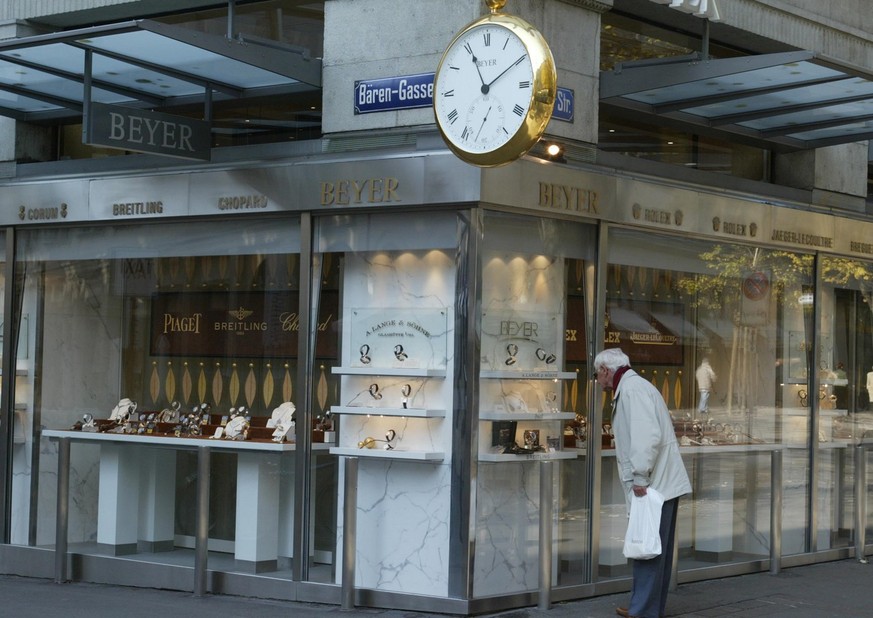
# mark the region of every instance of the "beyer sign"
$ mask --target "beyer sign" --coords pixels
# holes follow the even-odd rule
[[[140,152],[191,159],[210,160],[211,144],[210,123],[201,120],[120,106],[113,106],[92,102],[85,138],[87,144]]]

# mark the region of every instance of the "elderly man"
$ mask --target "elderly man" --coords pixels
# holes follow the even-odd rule
[[[616,613],[627,618],[658,618],[665,615],[666,600],[671,576],[679,496],[691,493],[691,485],[679,452],[671,417],[662,396],[654,386],[631,369],[629,357],[618,348],[602,350],[594,359],[594,377],[602,388],[613,391],[613,416],[612,420],[619,477],[625,489],[628,507],[632,495],[644,496],[650,486],[663,495],[664,499],[660,521],[661,555],[649,560],[635,560],[633,566],[633,579],[630,606],[617,608]]]

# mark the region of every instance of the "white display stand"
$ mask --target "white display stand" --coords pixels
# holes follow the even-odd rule
[[[254,572],[271,571],[276,570],[279,542],[280,476],[280,462],[278,457],[265,457],[260,454],[242,452],[238,454],[237,471],[235,557],[239,566],[245,566]]]
[[[174,457],[169,457],[159,449],[141,448],[139,457],[141,461],[139,502],[140,506],[138,544],[140,550],[153,552],[173,550],[174,541],[175,485],[176,473]],[[102,490],[98,496],[102,507],[103,495]]]
[[[136,553],[139,531],[139,521],[140,475],[142,468],[141,449],[135,446],[130,448],[122,444],[111,443],[100,445],[100,465],[97,540],[99,546],[110,554],[119,555]]]
[[[57,430],[44,430],[42,436],[52,439],[66,438],[76,442],[100,444],[100,475],[98,504],[97,541],[103,550],[114,555],[130,554],[139,551],[171,550],[174,546],[175,474],[175,458],[166,456],[166,449],[193,450],[203,447],[237,453],[236,539],[234,545],[234,555],[241,570],[253,572],[275,570],[279,555],[291,557],[290,538],[280,538],[280,530],[293,530],[293,489],[288,491],[280,486],[282,455],[296,450],[294,443],[255,442],[148,436]],[[313,444],[313,450],[328,450],[330,444]]]

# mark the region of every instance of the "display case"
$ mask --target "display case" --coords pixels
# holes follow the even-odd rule
[[[563,408],[563,381],[577,380],[576,372],[561,371],[563,316],[557,312],[521,312],[508,310],[485,310],[482,317],[482,346],[479,420],[480,424],[479,460],[490,462],[515,462],[533,460],[574,459],[577,455],[576,449],[563,449],[563,427],[566,421],[575,419],[576,414]]]
[[[447,413],[443,391],[447,370],[447,312],[443,309],[354,308],[351,312],[353,324],[348,332],[346,364],[332,368],[332,373],[341,376],[340,404],[329,407],[331,415],[345,416],[340,425],[338,445],[330,450],[337,455],[420,461],[442,461],[445,457],[445,448],[441,441],[441,426]]]

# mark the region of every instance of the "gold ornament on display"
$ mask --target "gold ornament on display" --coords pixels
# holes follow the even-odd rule
[[[435,74],[433,105],[438,128],[449,148],[462,160],[480,167],[493,167],[507,164],[526,154],[543,134],[551,118],[557,90],[557,77],[553,56],[542,34],[532,25],[519,17],[499,12],[505,4],[505,0],[485,0],[491,13],[463,27],[447,46]]]

